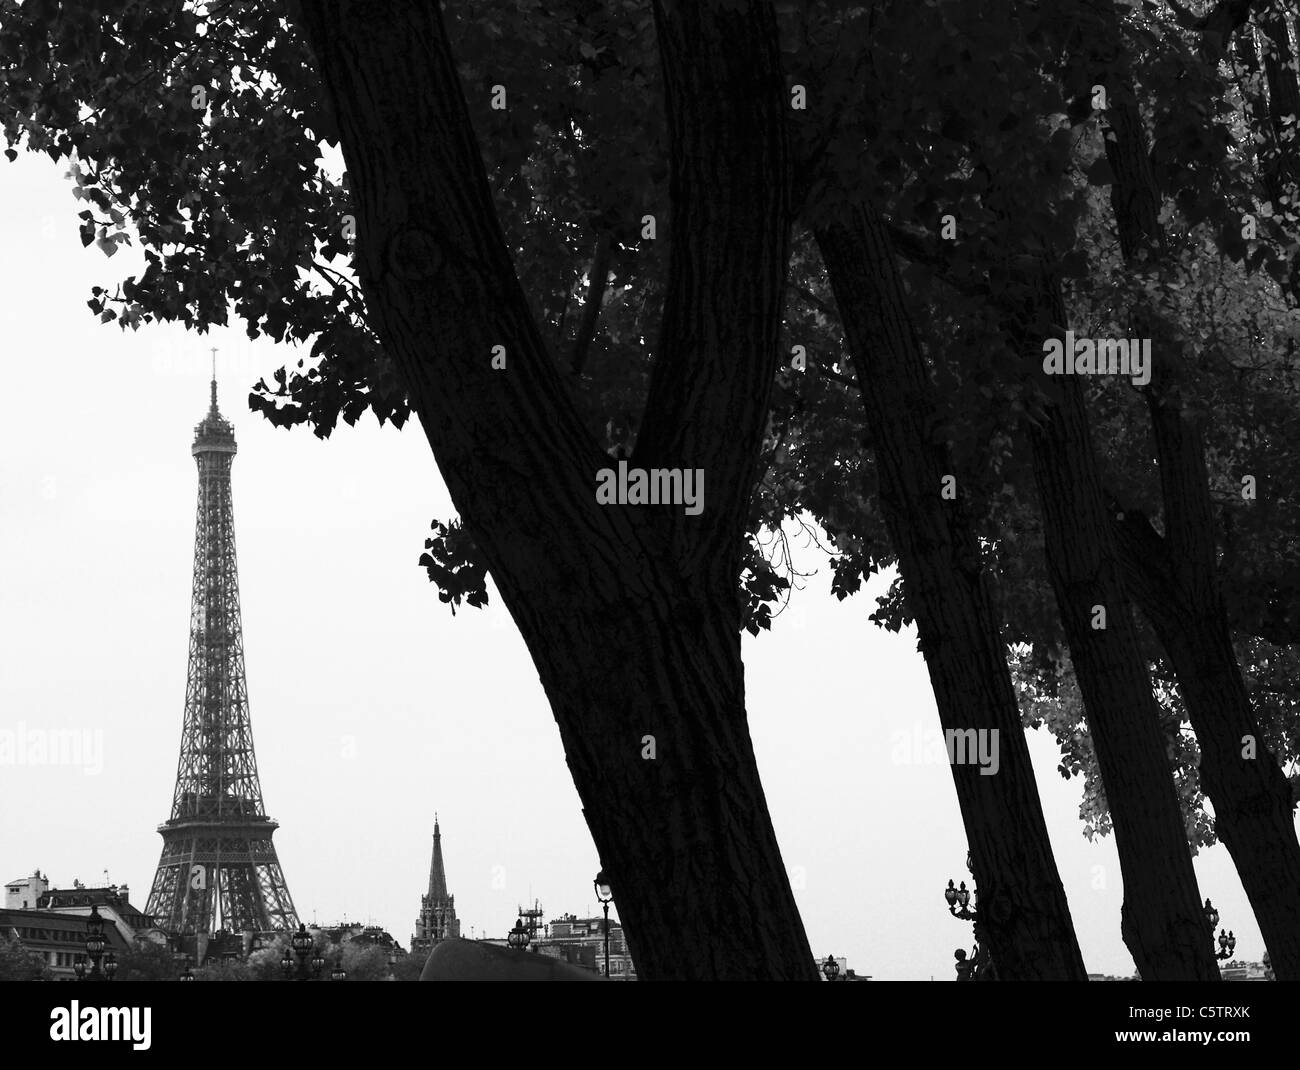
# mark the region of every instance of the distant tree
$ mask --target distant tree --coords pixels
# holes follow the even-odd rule
[[[247,963],[238,959],[218,959],[211,960],[195,971],[195,980],[200,981],[248,981],[254,979]]]
[[[389,975],[388,954],[382,947],[349,941],[342,945],[341,951],[335,948],[332,954],[327,954],[324,976],[328,976],[335,963],[340,963],[347,972],[347,981],[377,981],[386,979]]]
[[[39,953],[27,949],[20,940],[10,934],[0,941],[0,981],[17,981],[52,980],[52,974]]]
[[[176,980],[180,974],[172,951],[164,945],[148,940],[138,940],[117,955],[118,969],[115,980],[151,981],[162,980]]]

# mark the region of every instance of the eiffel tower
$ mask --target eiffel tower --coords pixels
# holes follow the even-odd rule
[[[146,908],[159,926],[177,938],[194,937],[202,948],[214,933],[263,933],[297,929],[298,919],[271,839],[278,823],[266,817],[255,759],[247,695],[236,560],[230,474],[236,448],[232,425],[219,414],[214,361],[210,410],[196,429],[192,450],[199,476],[186,699],[177,776],[170,819],[158,828],[165,842]]]

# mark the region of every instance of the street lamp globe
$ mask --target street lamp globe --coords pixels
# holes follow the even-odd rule
[[[612,889],[604,870],[602,869],[596,876],[593,883],[598,901],[602,903],[607,903],[613,900]]]
[[[828,955],[822,966],[821,970],[827,981],[834,981],[838,978],[840,971],[840,967],[837,961],[832,955]]]
[[[508,946],[514,949],[519,950],[525,949],[530,940],[530,935],[523,925],[522,919],[517,919],[515,926],[507,935],[507,942]]]
[[[300,954],[306,954],[311,948],[314,942],[312,935],[308,933],[305,927],[305,923],[300,923],[298,931],[294,933],[291,939],[292,946],[294,951]]]

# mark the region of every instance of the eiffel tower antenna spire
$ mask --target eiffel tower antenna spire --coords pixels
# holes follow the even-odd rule
[[[218,414],[217,399],[216,358],[217,348],[212,346],[211,351],[212,356],[211,389],[211,399],[210,414],[214,415]]]

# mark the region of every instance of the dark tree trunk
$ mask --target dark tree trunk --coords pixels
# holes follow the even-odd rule
[[[983,775],[976,764],[951,765],[979,892],[980,928],[1002,980],[1087,979],[1052,852],[992,598],[973,527],[961,501],[942,499],[943,478],[953,472],[946,446],[934,439],[935,401],[924,358],[907,308],[885,225],[873,208],[862,204],[840,220],[819,227],[816,232],[851,351],[875,451],[881,503],[905,583],[909,610],[913,613],[944,729],[996,731],[1000,762],[996,775]]]
[[[1141,653],[1118,563],[1118,553],[1090,437],[1082,386],[1074,376],[1062,375],[1054,380],[1060,401],[1048,402],[1045,419],[1030,430],[1035,480],[1039,495],[1048,570],[1084,703],[1113,824],[1124,887],[1122,934],[1143,980],[1212,980],[1218,977],[1159,720],[1159,711]],[[1019,353],[1040,353],[1042,339],[1068,319],[1057,282],[1043,276],[1035,315],[1010,327]],[[1104,610],[1104,627],[1095,627],[1097,608]]]
[[[1235,36],[1234,52],[1245,78],[1240,84],[1251,132],[1257,140],[1256,152],[1262,187],[1271,204],[1275,219],[1292,237],[1300,235],[1300,210],[1295,199],[1300,195],[1300,138],[1295,123],[1285,120],[1300,111],[1300,78],[1295,69],[1296,56],[1292,52],[1285,17],[1274,12],[1256,19],[1265,49],[1263,69],[1251,27],[1245,27]],[[1287,286],[1293,300],[1300,303],[1300,253],[1292,258]],[[1269,87],[1267,100],[1263,90],[1265,83]]]
[[[758,3],[655,6],[670,121],[672,243],[663,330],[635,464],[704,470],[704,511],[685,516],[682,506],[601,506],[595,500],[596,473],[610,463],[586,433],[527,308],[497,220],[437,2],[367,5],[330,0],[301,6],[301,18],[338,121],[357,211],[356,266],[378,334],[402,375],[448,488],[531,652],[560,730],[571,771],[642,976],[648,979],[818,978],[771,825],[746,725],[737,589],[740,550],[775,366],[789,238],[789,171],[784,127],[785,91],[771,6]],[[505,347],[506,370],[492,368],[493,346]]]
[[[1140,514],[1123,513],[1117,523],[1127,585],[1144,614],[1150,620],[1174,670],[1201,751],[1200,772],[1202,788],[1214,806],[1216,832],[1233,859],[1253,909],[1278,979],[1295,980],[1296,933],[1300,931],[1300,876],[1296,872],[1297,851],[1291,787],[1259,734],[1224,617],[1210,604],[1194,607],[1179,591],[1169,545]]]

